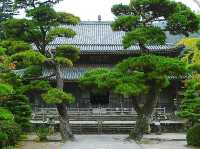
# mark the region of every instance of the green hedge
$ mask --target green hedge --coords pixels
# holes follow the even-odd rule
[[[4,148],[2,147],[9,145],[14,145],[18,139],[20,135],[21,132],[20,129],[19,125],[14,121],[14,117],[10,111],[4,108],[0,107],[0,148]]]
[[[21,132],[19,127],[18,124],[17,124],[14,122],[5,121],[1,121],[0,124],[0,128],[1,132],[5,133],[8,137],[8,138],[6,142],[6,144],[9,144],[14,145],[20,136],[20,134]]]
[[[46,141],[47,139],[48,134],[49,136],[49,128],[44,125],[40,126],[36,132],[37,136],[38,136],[40,141]]]
[[[6,133],[0,132],[0,141],[7,141],[8,139],[8,135]]]
[[[199,146],[200,148],[200,124],[198,124],[194,126],[189,129],[187,133],[187,144],[190,145],[195,146]]]
[[[30,120],[31,118],[31,108],[29,104],[28,99],[26,96],[22,95],[18,95],[10,97],[11,99],[7,101],[5,105],[3,106],[5,106],[13,113],[15,122],[20,125],[22,130],[25,132],[29,131],[31,128]]]
[[[14,121],[14,117],[12,113],[7,109],[2,107],[0,107],[0,120],[3,121]]]

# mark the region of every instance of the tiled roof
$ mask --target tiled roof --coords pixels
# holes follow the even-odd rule
[[[20,69],[18,70],[13,70],[13,73],[20,77],[23,77],[25,70],[26,69]]]
[[[62,79],[69,81],[72,81],[77,80],[82,76],[89,70],[96,68],[105,67],[109,68],[113,67],[109,65],[110,66],[106,65],[89,65],[85,66],[77,66],[70,68],[66,68],[66,67],[61,69],[62,75]],[[44,69],[43,72],[43,76],[45,77],[50,76],[54,74],[54,70],[52,69]],[[55,79],[55,76],[54,76],[49,79]]]
[[[112,65],[80,65],[73,67],[69,68],[65,68],[67,67],[61,69],[62,75],[62,79],[66,81],[76,81],[88,71],[92,69],[99,68],[112,68]],[[53,77],[49,78],[51,80],[55,80],[55,76],[52,76],[54,73],[54,71],[53,69],[49,69],[45,68],[44,70],[43,68],[43,77],[46,77],[51,76]],[[173,79],[171,80],[178,79],[185,79],[192,76],[190,75],[192,74],[188,74],[183,76],[174,76],[173,74],[169,76],[169,79]],[[20,69],[22,70],[14,70],[13,72],[20,77],[23,77],[25,69]]]
[[[86,68],[76,68],[72,67],[74,68],[66,68],[62,69],[62,79],[70,81],[77,80],[82,76],[85,74],[88,69]],[[46,76],[50,76],[52,75],[54,71],[49,69],[48,70],[44,70],[43,72],[43,76],[46,77]],[[49,79],[53,79],[54,81],[55,77],[55,76],[54,76]]]
[[[82,22],[78,25],[74,26],[63,26],[66,27],[71,28],[78,34],[73,38],[69,38],[59,37],[54,40],[51,44],[49,44],[47,48],[51,49],[55,49],[58,46],[67,44],[71,44],[81,49],[81,53],[115,53],[119,53],[123,52],[125,55],[125,53],[136,52],[140,50],[140,47],[137,45],[132,46],[129,48],[125,50],[123,47],[122,42],[122,38],[125,34],[125,33],[121,31],[115,32],[112,31],[111,26],[110,27],[111,22],[100,22],[84,21],[86,22]],[[91,66],[76,66],[72,68],[63,68],[62,71],[62,76],[64,80],[73,81],[73,80],[77,80],[87,71],[93,68],[102,67],[106,67],[104,66],[94,66],[89,65]],[[183,36],[175,36],[169,35],[167,32],[167,43],[169,44],[161,45],[149,45],[148,48],[152,52],[161,52],[159,51],[166,52],[172,52],[171,48],[172,49],[175,48],[174,43],[179,40]],[[53,70],[49,69],[44,69],[43,72],[43,76],[50,76],[53,74]],[[21,76],[23,76],[23,71],[18,71],[14,73],[16,73]],[[55,77],[50,78],[55,80]]]
[[[78,79],[82,76],[89,70],[100,67],[103,68],[108,67],[112,68],[109,66],[96,66],[92,67],[76,67],[68,68],[64,68],[61,70],[62,74],[62,79],[68,81],[75,81],[80,80]],[[173,75],[168,76],[168,77],[170,80],[179,79],[183,80],[187,78],[190,78],[191,76],[191,74],[176,76],[172,74]],[[43,76],[45,77],[50,76],[55,73],[52,71],[54,70],[47,69],[43,71]],[[54,76],[50,78],[50,80],[54,80],[55,78],[55,76]]]
[[[97,68],[112,68],[112,65],[100,64],[101,65],[95,64],[88,64],[90,65],[78,64],[80,65],[76,65],[73,67],[69,68],[65,67],[61,68],[62,75],[62,79],[66,80],[71,81],[77,80],[89,70]],[[44,77],[53,76],[49,79],[54,80],[55,78],[56,77],[52,74],[54,74],[54,70],[50,68],[45,68],[47,67],[43,68],[42,75]],[[17,70],[13,70],[14,73],[18,76],[22,78],[24,75],[24,73],[26,69],[21,69]]]
[[[92,45],[90,44],[101,45],[117,45],[121,44],[122,36],[126,35],[125,34],[124,32],[113,32],[110,25],[110,22],[93,22],[87,21],[89,22],[82,22],[79,24],[75,26],[71,25],[67,26],[64,27],[68,27],[74,30],[77,34],[78,35],[74,37],[76,38],[70,38],[62,41],[64,42],[68,42],[71,44],[87,44]],[[57,42],[63,42],[61,41],[57,40]]]
[[[64,27],[73,29],[77,34],[74,38],[57,37],[51,42],[47,48],[50,49],[54,49],[58,46],[67,44],[71,44],[75,46],[80,48],[81,52],[81,53],[94,52],[116,52],[125,51],[122,44],[122,38],[125,34],[125,32],[121,31],[115,31],[117,32],[112,31],[111,24],[111,22],[99,22],[89,21],[85,21],[75,26],[71,25],[65,25]],[[167,36],[168,36],[166,45],[152,45],[147,47],[152,51],[158,51],[169,50],[175,47],[174,44],[179,36],[172,36],[168,34]],[[128,51],[139,51],[140,49],[139,45],[135,45],[125,50]]]
[[[107,53],[111,52],[118,53],[130,53],[140,51],[140,47],[137,45],[131,46],[130,48],[126,49],[123,48],[123,45],[119,45],[115,44],[111,45],[101,44],[74,44],[74,46],[80,48],[81,54],[86,53],[99,53],[97,52],[103,53]],[[149,48],[151,52],[156,52],[161,51],[166,52],[171,51],[172,53],[171,49],[175,49],[176,48],[175,46],[170,44],[165,44],[167,45],[152,45],[147,46],[148,50]],[[48,49],[53,49],[62,44],[56,44],[52,45],[50,45],[49,44]]]

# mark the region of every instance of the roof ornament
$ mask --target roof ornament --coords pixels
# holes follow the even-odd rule
[[[98,22],[101,22],[101,15],[98,15]]]

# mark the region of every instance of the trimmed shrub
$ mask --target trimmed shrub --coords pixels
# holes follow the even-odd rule
[[[0,148],[3,148],[6,143],[6,142],[8,139],[8,137],[6,133],[0,132]]]
[[[3,133],[7,135],[8,139],[6,140],[6,144],[9,145],[14,145],[20,136],[21,130],[20,132],[20,127],[14,122],[4,121],[0,121],[0,131]]]
[[[196,124],[198,125],[195,125],[188,130],[187,135],[187,144],[190,145],[196,146],[200,146],[200,124]]]
[[[41,126],[41,128],[40,126],[36,132],[37,136],[38,136],[40,141],[46,141],[47,139],[48,134],[49,136],[49,128],[44,126]]]
[[[0,107],[0,120],[4,121],[2,120],[7,121],[14,121],[14,117],[12,113],[8,110],[6,108]]]
[[[31,108],[28,101],[27,97],[23,95],[18,95],[10,97],[11,99],[6,102],[5,105],[9,110],[13,113],[15,122],[18,123],[23,131],[28,132],[31,128],[30,120],[31,116]]]
[[[4,141],[8,139],[8,137],[6,133],[0,132],[0,141]]]
[[[14,145],[18,139],[20,135],[21,131],[20,132],[20,127],[15,123],[13,114],[8,110],[5,108],[0,107],[0,148],[4,147],[6,145]]]

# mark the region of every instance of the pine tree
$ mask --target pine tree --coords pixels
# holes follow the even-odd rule
[[[51,67],[55,72],[46,78],[54,76],[56,80],[56,86],[57,90],[49,89],[46,96],[44,94],[43,98],[47,103],[51,102],[45,97],[49,97],[48,94],[52,94],[53,91],[57,96],[52,96],[51,104],[55,104],[57,108],[59,114],[60,124],[60,129],[61,135],[64,141],[74,138],[72,132],[70,128],[67,111],[67,103],[69,103],[73,100],[72,95],[63,91],[63,87],[64,83],[61,71],[62,67],[72,67],[74,61],[76,61],[79,57],[80,50],[72,45],[68,45],[57,47],[53,49],[48,48],[48,44],[52,42],[56,37],[62,37],[71,38],[75,36],[76,34],[72,29],[63,27],[61,26],[64,24],[76,25],[80,20],[79,18],[71,14],[62,12],[56,12],[51,6],[47,5],[41,5],[27,11],[27,16],[33,19],[10,19],[4,22],[2,26],[4,32],[4,36],[8,39],[14,40],[12,39],[22,40],[34,45],[37,49],[37,51],[33,50],[21,50],[10,56],[10,61],[16,63],[16,69],[22,69],[22,68],[26,70],[25,74],[32,77],[34,73],[38,77],[33,77],[29,79],[35,80],[39,80],[42,78],[37,75],[41,75],[42,67]],[[41,81],[37,82],[41,84]],[[64,98],[58,98],[62,96]]]
[[[168,31],[174,35],[181,34],[187,36],[191,33],[197,32],[199,28],[199,20],[197,16],[192,12],[192,10],[182,3],[169,0],[130,0],[129,5],[117,4],[113,6],[111,10],[116,17],[117,17],[113,23],[112,27],[114,31],[125,31],[126,33],[123,39],[123,44],[126,49],[134,44],[138,44],[141,48],[141,52],[149,52],[147,45],[150,44],[165,44],[166,37],[165,32]],[[162,26],[159,24],[163,24]]]
[[[132,100],[133,106],[138,115],[135,128],[130,132],[130,137],[136,140],[141,140],[146,129],[148,124],[149,124],[154,107],[157,105],[159,92],[166,88],[170,83],[169,75],[179,76],[186,72],[186,68],[184,63],[177,59],[171,58],[167,58],[162,56],[148,55],[145,55],[137,57],[129,58],[119,63],[111,70],[103,68],[97,69],[92,70],[86,73],[80,80],[82,86],[88,88],[92,91],[95,90],[104,92],[107,91],[112,91],[120,95],[128,96]],[[142,94],[149,94],[152,96],[147,98],[142,102],[136,98],[138,96]]]

